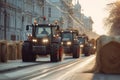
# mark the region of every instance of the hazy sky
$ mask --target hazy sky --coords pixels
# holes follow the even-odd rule
[[[105,30],[103,28],[103,20],[105,16],[106,18],[106,15],[107,11],[105,10],[106,6],[106,4],[108,4],[114,1],[117,1],[115,0],[79,0],[79,2],[81,5],[82,9],[82,13],[83,13],[87,16],[91,16],[94,22],[93,26],[93,30],[99,34],[105,34]],[[76,1],[78,0],[74,0],[72,1]]]

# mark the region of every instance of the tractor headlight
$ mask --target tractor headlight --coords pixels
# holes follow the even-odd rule
[[[72,43],[71,42],[67,42],[67,45],[71,45]]]
[[[95,45],[93,48],[96,49]]]
[[[63,45],[63,42],[60,43]]]
[[[32,39],[33,42],[37,42],[37,39]]]
[[[82,44],[80,44],[80,47],[84,47],[84,45]]]
[[[56,35],[53,35],[53,37],[56,37]]]
[[[44,43],[48,43],[48,39],[43,39],[42,42]]]

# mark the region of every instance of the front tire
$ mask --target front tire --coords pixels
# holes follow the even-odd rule
[[[59,45],[55,43],[54,42],[51,46],[51,50],[50,57],[51,62],[58,62],[59,60]]]
[[[22,61],[25,62],[32,62],[36,61],[36,56],[37,55],[33,54],[32,49],[32,44],[29,42],[24,42],[23,46],[22,47]]]

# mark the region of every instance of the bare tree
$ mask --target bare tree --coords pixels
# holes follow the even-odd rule
[[[120,35],[120,0],[117,1],[113,3],[108,4],[108,9],[110,14],[109,15],[106,19],[105,22],[105,27],[106,25],[109,29],[110,27],[109,34],[110,35]]]

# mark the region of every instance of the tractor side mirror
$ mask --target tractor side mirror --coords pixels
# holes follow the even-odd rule
[[[29,25],[27,25],[26,28],[26,30],[29,30]]]

